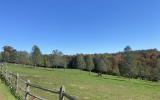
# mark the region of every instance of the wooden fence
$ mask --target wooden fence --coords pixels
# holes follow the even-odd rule
[[[40,86],[36,84],[31,83],[31,81],[29,80],[27,80],[20,78],[24,75],[15,74],[11,72],[7,71],[6,64],[2,63],[0,63],[0,72],[1,78],[3,78],[10,87],[11,89],[15,90],[15,94],[19,94],[19,92],[20,90],[24,92],[23,96],[24,100],[30,100],[31,97],[33,98],[31,100],[47,100],[43,98],[32,93],[31,93],[30,89],[33,88],[35,88],[45,92],[48,92],[53,93],[59,95],[59,100],[64,100],[66,98],[69,100],[77,100],[76,98],[70,95],[65,92],[65,88],[66,87],[62,86],[57,90],[56,89],[54,90],[48,89]],[[22,84],[23,82],[24,86],[20,85],[21,82]]]

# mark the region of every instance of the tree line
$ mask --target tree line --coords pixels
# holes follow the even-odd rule
[[[34,45],[31,52],[29,53],[25,51],[18,51],[14,48],[10,46],[5,46],[4,45],[3,50],[0,54],[0,61],[11,63],[21,64],[30,65],[37,67],[56,68],[62,68],[66,69],[67,68],[71,68],[83,70],[88,71],[90,75],[90,71],[102,74],[106,74],[120,76],[145,80],[156,81],[160,80],[160,53],[157,49],[141,50],[132,51],[131,47],[129,46],[125,47],[123,52],[120,52],[111,54],[107,53],[101,54],[84,54],[68,55],[64,55],[61,51],[57,50],[53,50],[51,54],[42,54],[40,49],[38,46]]]

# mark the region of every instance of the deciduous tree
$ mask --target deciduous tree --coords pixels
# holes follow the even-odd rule
[[[89,71],[89,76],[90,74],[90,73],[94,68],[94,64],[93,59],[91,55],[87,55],[86,58],[86,70]]]
[[[86,64],[84,59],[82,55],[77,55],[76,59],[76,63],[77,69],[78,67],[81,71],[82,70],[86,68]]]

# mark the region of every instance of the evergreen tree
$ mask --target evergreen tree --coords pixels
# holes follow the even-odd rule
[[[126,46],[124,49],[124,52],[128,52],[132,51],[131,47],[130,46]]]
[[[16,61],[17,53],[16,49],[12,48],[14,47],[8,46],[4,46],[3,49],[2,55],[3,61],[13,63],[17,62]]]
[[[38,46],[34,45],[32,48],[31,57],[32,57],[32,61],[34,66],[42,66],[43,65],[43,61],[42,54]]]

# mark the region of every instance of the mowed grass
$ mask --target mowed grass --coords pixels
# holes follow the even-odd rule
[[[10,92],[9,88],[8,88],[3,84],[5,83],[0,80],[0,100],[17,100],[15,98]]]
[[[64,69],[56,69],[36,68],[36,69],[29,66],[20,65],[8,64],[8,69],[11,71],[15,73],[19,73],[26,76],[25,78],[31,80],[31,82],[47,88],[52,89],[58,88],[62,85],[64,85],[66,89],[66,92],[70,94],[75,96],[79,100],[160,100],[160,83],[139,80],[133,79],[130,80],[126,78],[108,75],[105,75],[101,78],[97,77],[96,73],[93,73],[89,76],[88,72],[78,70],[74,69],[66,69],[64,72]],[[38,90],[33,89],[33,92],[44,97],[51,100],[55,99],[59,98],[57,97],[59,96],[48,93],[43,93]]]

